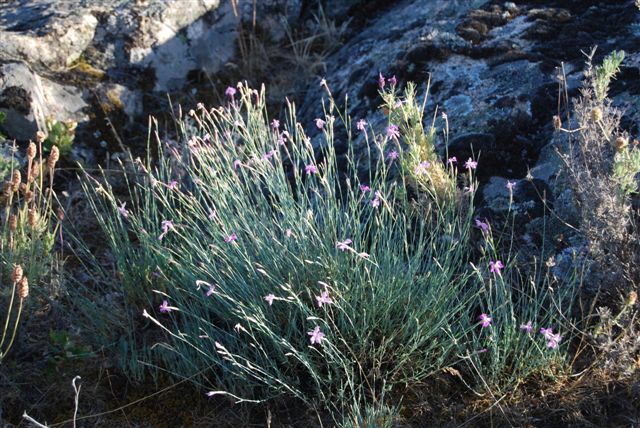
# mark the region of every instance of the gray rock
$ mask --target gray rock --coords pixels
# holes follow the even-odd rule
[[[0,30],[0,58],[4,60],[20,61],[21,60],[33,65],[38,65],[51,70],[63,70],[77,60],[92,40],[98,22],[96,18],[88,13],[78,16],[71,16],[64,20],[58,20],[51,23],[47,34],[40,36],[30,33],[22,33],[4,30]]]
[[[45,98],[40,77],[31,71],[25,63],[9,63],[0,66],[0,110],[6,114],[6,120],[2,125],[9,137],[24,140],[33,139],[38,129],[45,129]]]
[[[88,106],[82,97],[82,93],[76,88],[62,85],[41,77],[30,69],[24,62],[5,63],[0,68],[0,110],[7,114],[3,127],[10,138],[21,140],[34,139],[37,130],[46,130],[45,119],[50,117],[56,120],[73,120],[79,122],[89,120],[84,109]]]

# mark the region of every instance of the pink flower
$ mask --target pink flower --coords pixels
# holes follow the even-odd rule
[[[367,123],[364,119],[360,119],[356,124],[357,131],[358,130],[362,132],[365,132],[365,127],[367,124]]]
[[[553,349],[557,348],[557,347],[559,343],[562,338],[559,334],[554,334],[552,328],[546,329],[541,327],[540,332],[544,337],[546,341],[547,339],[547,347]]]
[[[311,335],[310,340],[312,345],[315,344],[320,344],[323,339],[324,339],[325,335],[325,334],[321,331],[319,326],[315,326],[314,330],[307,333],[310,337]]]
[[[509,192],[513,192],[514,187],[515,189],[516,183],[517,182],[507,181],[506,186],[508,188]]]
[[[350,248],[350,243],[351,245],[353,241],[350,239],[346,239],[346,240],[337,242],[336,246],[339,250],[344,251]]]
[[[225,95],[231,99],[233,99],[235,94],[236,94],[236,89],[233,87],[229,86],[225,91]]]
[[[526,332],[527,334],[531,333],[533,329],[532,322],[533,321],[529,321],[525,324],[521,324],[520,326],[520,330],[522,330]]]
[[[309,164],[305,166],[305,171],[307,175],[309,175],[316,174],[318,171],[317,167],[313,164]]]
[[[475,221],[475,226],[480,229],[483,233],[487,233],[489,230],[489,224],[486,222],[482,222],[480,219],[476,218]]]
[[[392,151],[388,153],[387,157],[392,161],[398,159],[399,155],[399,154],[396,150],[392,150]]]
[[[548,348],[553,349],[557,348],[557,347],[559,343],[562,338],[559,334],[554,334],[556,335],[552,335],[548,340],[547,345]]]
[[[371,188],[367,185],[360,185],[359,187],[362,193],[365,193],[371,190]]]
[[[393,75],[389,80],[390,85],[393,87],[395,87],[397,83],[397,80],[395,75]]]
[[[325,304],[332,304],[333,302],[331,298],[330,299],[329,294],[327,291],[323,291],[320,296],[315,296],[318,306],[321,307]]]
[[[129,214],[128,210],[125,208],[126,204],[126,202],[123,202],[118,208],[119,213],[126,219],[127,217],[128,219]]]
[[[176,180],[172,180],[167,186],[170,190],[175,190],[178,186],[178,182]]]
[[[224,238],[224,242],[229,243],[236,241],[237,241],[238,238],[236,234],[234,233],[232,233]]]
[[[206,294],[207,298],[215,293],[215,285],[211,284],[210,284],[205,294]]]
[[[468,170],[476,169],[477,165],[477,162],[472,160],[470,157],[464,164],[465,168],[470,169]]]
[[[280,124],[279,120],[278,120],[274,118],[271,123],[271,128],[275,131],[279,129]]]
[[[275,295],[273,294],[268,294],[268,295],[264,297],[264,300],[268,302],[269,306],[271,306],[272,305],[275,298]]]
[[[457,159],[454,155],[453,157],[450,157],[447,161],[448,164],[452,165],[456,163],[457,163]]]
[[[234,169],[236,169],[242,165],[242,162],[240,160],[236,159],[235,161],[234,159],[233,165]]]
[[[483,313],[477,318],[481,321],[482,324],[481,324],[483,328],[489,327],[492,321],[492,317],[491,319],[487,314]]]
[[[289,238],[290,237],[294,234],[293,233],[292,229],[288,228],[290,229],[286,229],[285,236]]]
[[[320,129],[323,129],[326,122],[323,120],[319,118],[316,118],[315,121],[316,126]]]
[[[386,134],[388,138],[392,138],[397,139],[399,136],[400,135],[398,126],[393,124],[390,124],[387,129]]]
[[[501,261],[499,260],[495,261],[490,261],[489,263],[491,272],[496,274],[501,275],[501,269],[503,269],[505,267]]]
[[[380,89],[384,89],[385,85],[385,77],[381,74],[383,73],[379,73],[378,80],[378,84],[380,88]]]
[[[158,240],[162,241],[162,240],[170,230],[175,230],[173,223],[171,220],[163,220],[161,224],[163,232],[159,235]]]
[[[263,154],[263,159],[266,160],[268,160],[275,156],[277,154],[276,150],[272,149],[264,155]]]
[[[170,306],[169,305],[167,300],[163,300],[162,304],[159,307],[159,311],[162,313],[167,313],[171,312],[174,308]]]
[[[374,199],[371,200],[371,205],[373,208],[377,208],[380,206],[380,202],[381,194],[378,190],[377,192],[376,190]]]
[[[416,167],[414,171],[416,175],[422,175],[427,174],[427,169],[430,165],[430,162],[426,161],[422,161],[424,162],[420,162]]]
[[[286,141],[286,137],[287,139],[289,137],[289,133],[285,130],[278,135],[278,139],[277,141],[279,145],[284,145]]]

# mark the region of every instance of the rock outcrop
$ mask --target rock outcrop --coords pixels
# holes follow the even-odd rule
[[[287,25],[304,27],[308,21],[321,18],[337,25],[348,24],[343,44],[324,59],[324,72],[304,87],[292,87],[290,95],[298,100],[299,119],[313,130],[313,120],[322,114],[318,101],[324,94],[319,78],[326,78],[337,100],[349,96],[351,116],[366,119],[376,129],[383,130],[387,119],[378,108],[377,74],[396,75],[401,87],[408,81],[417,82],[425,93],[430,80],[428,111],[447,114],[450,136],[438,140],[440,150],[461,159],[479,157],[478,178],[485,185],[478,196],[487,216],[499,216],[505,212],[505,180],[517,181],[514,200],[524,223],[542,214],[545,207],[531,203],[532,194],[547,193],[549,205],[555,196],[559,164],[554,152],[552,117],[558,110],[558,76],[566,80],[570,96],[578,95],[586,53],[599,44],[596,61],[614,49],[624,49],[628,55],[618,80],[613,83],[610,94],[615,104],[624,110],[623,125],[633,132],[639,130],[640,109],[636,100],[640,92],[640,13],[632,0],[528,0],[513,2],[490,0],[369,0],[321,1],[322,10],[302,0],[267,0],[256,2],[228,0],[107,0],[103,2],[39,0],[20,0],[0,5],[0,110],[8,113],[3,129],[10,138],[28,140],[46,117],[79,121],[78,131],[86,134],[79,141],[89,148],[109,147],[104,118],[134,130],[128,135],[145,135],[146,117],[166,100],[166,93],[183,93],[188,102],[202,101],[203,92],[223,92],[215,76],[224,73],[227,83],[252,77],[233,74],[241,28],[258,28],[263,38],[273,42],[288,41]],[[337,153],[345,153],[344,138],[338,138]],[[203,76],[199,87],[191,82],[194,73]]]

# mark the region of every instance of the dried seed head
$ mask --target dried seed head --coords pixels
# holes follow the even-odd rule
[[[32,182],[38,177],[41,171],[41,165],[40,161],[36,161],[33,166],[30,172],[31,176],[27,178],[30,183]]]
[[[35,143],[31,142],[30,143],[26,152],[26,156],[29,161],[32,161],[35,157],[37,153],[37,149]]]
[[[14,170],[12,176],[12,178],[11,183],[14,189],[14,191],[17,191],[18,190],[22,179],[21,174],[19,170]]]
[[[601,121],[603,117],[603,113],[601,108],[599,107],[595,107],[591,112],[591,117],[594,122],[599,122]]]
[[[16,264],[15,266],[14,264],[14,271],[13,269],[12,279],[13,283],[17,283],[22,280],[23,274],[23,270],[21,266]]]
[[[32,228],[34,228],[36,226],[37,222],[37,212],[35,208],[32,208],[28,210],[28,215],[27,217],[29,226]]]
[[[623,136],[618,136],[615,141],[615,145],[616,151],[621,151],[627,147],[629,143],[629,139]]]
[[[553,126],[555,130],[559,130],[562,126],[562,122],[559,116],[558,115],[554,115],[553,118]]]
[[[61,208],[57,208],[56,211],[57,216],[61,222],[62,221],[65,219],[65,216],[64,212]]]
[[[627,298],[626,303],[627,306],[634,306],[637,300],[637,292],[632,290]]]
[[[27,298],[29,293],[29,287],[28,280],[26,276],[23,276],[20,281],[18,287],[18,295],[21,300],[23,300]]]
[[[33,191],[29,190],[26,190],[24,193],[24,200],[28,203],[30,203],[33,199],[34,195]]]
[[[41,144],[45,141],[46,137],[45,133],[44,132],[39,130],[36,134],[36,141]]]
[[[59,159],[59,150],[57,146],[53,146],[49,157],[48,160],[48,168],[52,171],[55,167],[55,165]]]
[[[17,228],[17,217],[15,214],[11,214],[9,217],[9,228],[11,231],[15,231]]]

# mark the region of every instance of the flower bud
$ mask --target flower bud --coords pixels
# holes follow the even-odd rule
[[[18,295],[21,300],[23,300],[27,298],[29,293],[29,287],[28,280],[26,276],[23,276],[20,281],[18,285]]]
[[[59,150],[57,146],[53,146],[51,150],[50,156],[49,156],[47,165],[50,170],[54,169],[56,164],[59,159]]]
[[[41,165],[40,161],[36,161],[33,166],[30,172],[30,176],[28,178],[28,182],[30,183],[34,181],[39,175],[41,171]]]
[[[21,266],[22,265],[14,265],[14,269],[12,275],[12,279],[13,283],[17,283],[22,279],[23,275],[23,270]]]
[[[626,303],[627,306],[634,306],[637,300],[637,292],[632,290],[627,298]]]
[[[17,228],[17,217],[15,214],[11,214],[9,217],[9,228],[11,231],[15,231]]]
[[[559,130],[562,126],[562,122],[559,115],[554,115],[553,118],[553,124],[554,130]]]
[[[46,137],[45,133],[39,130],[36,134],[36,141],[41,144],[45,141]]]
[[[603,113],[601,108],[599,107],[595,107],[591,112],[591,119],[595,122],[599,122],[601,121],[603,117]]]
[[[13,192],[17,192],[19,190],[21,182],[21,174],[19,170],[14,170],[12,176],[11,182],[12,190]]]
[[[28,223],[31,228],[35,227],[37,223],[37,212],[35,208],[30,208],[28,211],[27,220],[28,218]]]
[[[624,149],[628,146],[629,142],[628,138],[627,138],[623,136],[618,136],[615,141],[615,145],[616,151],[621,151]]]
[[[28,147],[26,152],[26,156],[29,161],[32,161],[35,157],[37,153],[37,151],[35,143],[31,142]]]

